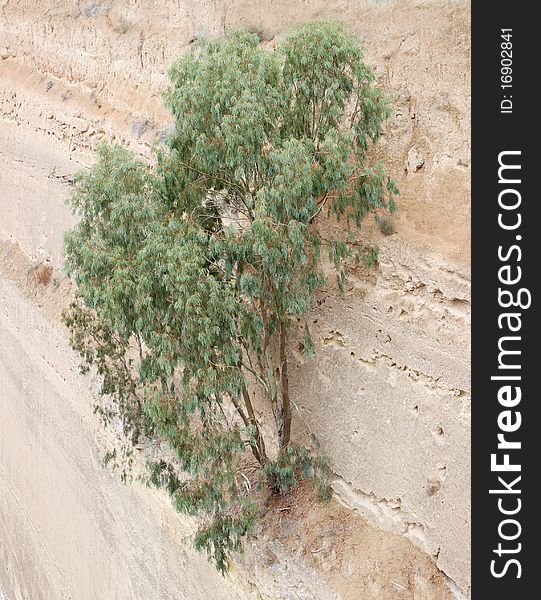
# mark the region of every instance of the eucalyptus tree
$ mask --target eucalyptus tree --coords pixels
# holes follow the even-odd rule
[[[289,337],[313,303],[315,291],[326,283],[319,256],[324,247],[343,285],[348,261],[364,247],[356,235],[363,216],[395,209],[393,198],[398,191],[380,164],[367,165],[367,146],[380,136],[388,111],[371,69],[365,64],[358,39],[336,23],[315,21],[290,33],[275,51],[261,45],[257,36],[247,31],[233,32],[224,39],[205,39],[172,66],[164,99],[174,118],[175,130],[150,167],[123,148],[102,146],[95,166],[79,176],[71,204],[80,221],[65,239],[66,268],[77,284],[78,296],[65,315],[73,346],[82,356],[83,369],[96,368],[101,377],[103,401],[96,408],[105,421],[118,421],[131,445],[167,441],[167,448],[150,465],[150,482],[168,489],[176,509],[202,517],[194,545],[206,550],[219,569],[225,570],[230,550],[240,548],[242,536],[254,526],[258,504],[238,475],[249,450],[259,466],[261,481],[279,494],[291,488],[303,476],[323,485],[324,460],[291,438],[293,400],[289,387]],[[318,224],[323,214],[343,221],[339,236],[323,240]],[[306,354],[314,352],[309,330],[304,325]]]

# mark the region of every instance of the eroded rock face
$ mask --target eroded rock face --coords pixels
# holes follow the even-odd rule
[[[78,374],[73,357],[64,337],[7,278],[0,274],[0,297],[2,301],[0,320],[0,384],[2,388],[0,427],[1,452],[0,479],[0,583],[5,584],[9,599],[147,599],[178,598],[189,600],[228,599],[256,599],[256,594],[221,577],[202,555],[198,554],[182,540],[193,532],[194,524],[173,514],[167,498],[151,492],[140,484],[125,486],[100,465],[100,431],[96,426],[88,384]]]
[[[445,259],[402,243],[394,236],[381,241],[379,268],[373,282],[359,279],[353,280],[343,302],[329,291],[319,296],[320,305],[311,316],[311,335],[317,342],[317,360],[304,359],[298,352],[292,372],[292,393],[300,400],[299,409],[311,430],[316,432],[333,461],[334,471],[342,477],[335,482],[334,489],[344,502],[384,529],[401,533],[429,554],[437,557],[437,565],[462,586],[467,586],[469,565],[468,543],[469,533],[469,433],[470,409],[468,340],[465,335],[469,328],[469,284],[467,271],[453,266]]]
[[[46,262],[59,272],[63,232],[74,224],[64,202],[72,187],[74,171],[91,163],[96,144],[101,138],[122,143],[149,158],[149,144],[166,135],[170,119],[159,98],[168,65],[200,35],[221,35],[232,26],[245,25],[262,32],[262,43],[273,45],[290,25],[318,16],[341,19],[364,40],[366,56],[391,100],[391,118],[371,158],[382,159],[400,187],[399,212],[390,235],[383,235],[373,223],[364,224],[360,235],[380,245],[379,266],[353,275],[344,300],[330,287],[321,293],[309,321],[318,352],[315,359],[305,359],[292,343],[292,391],[298,407],[297,433],[308,427],[318,436],[337,473],[334,489],[342,502],[377,527],[404,536],[434,559],[458,592],[469,593],[469,421],[470,417],[469,350],[469,207],[470,203],[469,88],[469,7],[467,2],[355,2],[215,1],[132,0],[106,1],[0,0],[0,239],[16,242],[35,266]],[[115,578],[105,558],[120,544],[132,561],[139,587],[96,589],[97,597],[170,598],[166,591],[186,585],[166,574],[172,572],[180,531],[161,538],[162,567],[135,559],[141,541],[130,525],[137,511],[159,511],[161,521],[178,519],[164,507],[148,509],[146,492],[117,489],[97,464],[84,465],[95,441],[92,426],[80,432],[76,412],[62,420],[62,402],[74,410],[87,399],[74,372],[66,392],[53,391],[74,363],[51,346],[37,358],[23,345],[49,336],[45,322],[21,333],[12,329],[18,311],[27,311],[13,296],[14,313],[2,315],[13,351],[2,355],[2,388],[15,391],[2,400],[0,472],[6,477],[0,504],[1,532],[17,551],[16,538],[28,551],[19,558],[35,567],[36,579],[22,596],[35,598],[84,597],[83,555],[102,566],[101,579]],[[182,577],[214,581],[203,560],[188,555]],[[63,488],[73,507],[85,502],[87,507],[64,529],[57,525],[66,519],[58,513]],[[204,598],[242,597],[236,587],[212,582],[200,592]],[[113,506],[126,506],[113,516],[88,508],[105,487]],[[31,381],[32,363],[48,355],[50,363],[43,385]],[[84,530],[94,542],[65,556],[62,547]],[[443,598],[439,591],[407,596],[398,586],[395,598]],[[11,361],[22,353],[31,361],[24,372],[14,368]],[[145,595],[156,580],[151,571],[159,572],[163,595]],[[55,404],[58,418],[40,412],[45,397]],[[26,567],[2,557],[14,575]],[[39,492],[49,481],[58,481],[57,492]],[[115,534],[103,543],[104,530],[115,521]],[[30,449],[27,455],[16,449],[15,439]],[[38,575],[47,555],[52,565]],[[63,460],[63,469],[46,465]]]

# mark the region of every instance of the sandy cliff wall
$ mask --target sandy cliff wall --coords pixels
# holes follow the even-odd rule
[[[2,577],[12,598],[31,600],[138,598],[143,599],[180,598],[192,600],[220,597],[228,600],[253,597],[225,583],[203,556],[194,553],[182,539],[190,532],[187,522],[173,518],[168,500],[137,485],[126,487],[99,466],[95,425],[87,386],[78,376],[73,359],[61,335],[7,279],[0,280],[1,315],[0,378],[2,389],[1,420],[0,519],[0,565],[8,571]]]
[[[403,537],[429,556],[458,592],[467,593],[469,586],[469,184],[469,8],[466,2],[271,1],[147,0],[88,1],[0,0],[0,240],[16,242],[29,262],[49,261],[60,268],[62,234],[73,222],[64,204],[75,170],[93,161],[92,150],[101,138],[123,143],[148,157],[148,145],[160,137],[169,120],[159,97],[168,64],[199,35],[219,35],[236,24],[257,28],[270,45],[292,23],[326,15],[341,19],[364,40],[366,56],[392,101],[392,115],[373,158],[383,158],[401,190],[395,234],[385,237],[368,223],[363,232],[380,246],[380,262],[376,270],[354,274],[344,302],[330,289],[323,292],[312,316],[312,333],[318,345],[317,359],[306,360],[294,350],[293,389],[299,405],[298,430],[308,426],[318,435],[336,471],[335,491],[343,504],[380,529]],[[176,516],[147,491],[118,487],[100,467],[87,383],[80,382],[62,336],[35,307],[39,291],[28,301],[8,281],[2,297],[2,316],[0,466],[3,476],[0,503],[0,546],[14,582],[23,571],[35,573],[19,598],[81,598],[81,590],[92,590],[92,598],[244,597],[237,584],[218,581],[203,561],[178,544],[188,524],[175,525]],[[414,585],[416,595],[399,582],[384,593],[378,582],[366,598],[444,598],[442,588]],[[12,280],[30,268],[8,256],[4,262]],[[271,591],[272,564],[252,569]],[[138,553],[150,531],[164,532],[152,543],[144,561]],[[319,581],[309,597],[323,598],[325,584]],[[117,551],[123,567],[110,563]],[[46,292],[66,297],[60,282],[59,289]]]

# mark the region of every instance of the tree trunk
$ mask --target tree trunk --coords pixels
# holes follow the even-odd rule
[[[279,431],[279,440],[280,448],[284,448],[289,445],[291,433],[291,407],[289,393],[288,370],[286,347],[287,336],[285,319],[281,319],[279,331],[280,339],[280,372],[281,394],[281,403]]]
[[[254,440],[255,444],[252,448],[255,457],[261,466],[265,466],[269,461],[266,451],[265,443],[258,424],[248,390],[244,384],[242,391],[245,404],[248,412],[249,422],[255,430],[254,435]]]
[[[250,441],[250,445],[253,455],[261,466],[265,466],[269,461],[266,451],[265,443],[255,416],[247,388],[243,385],[242,394],[248,414],[248,416],[233,395],[231,397],[232,401],[246,428],[251,427],[254,429],[254,439]]]

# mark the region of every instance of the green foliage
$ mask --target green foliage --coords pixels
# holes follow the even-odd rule
[[[239,513],[234,516],[222,513],[215,515],[209,524],[200,528],[195,537],[194,544],[196,550],[206,550],[208,557],[216,566],[219,572],[223,574],[227,569],[228,558],[231,551],[241,551],[242,538],[249,532],[253,530],[258,511],[256,505],[248,499],[243,499]]]
[[[309,23],[288,36],[275,52],[259,46],[256,34],[235,32],[222,39],[201,40],[194,52],[184,55],[171,69],[165,100],[175,119],[175,131],[151,168],[122,148],[101,146],[95,166],[79,177],[71,205],[81,220],[65,240],[66,268],[78,286],[78,297],[65,315],[73,347],[81,354],[83,371],[95,366],[102,379],[102,400],[96,408],[105,422],[119,422],[132,445],[165,440],[172,453],[150,467],[150,484],[167,488],[176,509],[203,519],[195,542],[223,572],[230,552],[239,549],[242,537],[252,528],[258,510],[236,477],[247,447],[251,450],[271,488],[279,492],[290,490],[300,478],[312,478],[322,497],[330,493],[324,477],[328,467],[319,455],[291,442],[292,412],[288,376],[288,339],[298,320],[312,305],[315,291],[326,283],[319,265],[321,246],[325,246],[343,286],[347,261],[361,254],[370,263],[377,259],[377,250],[364,247],[352,234],[367,214],[396,209],[392,197],[398,192],[379,164],[370,167],[365,164],[367,146],[378,138],[388,110],[369,68],[365,65],[357,39],[337,23]],[[346,219],[345,238],[324,239],[317,228],[320,214]],[[266,402],[274,419],[275,436],[264,440],[255,402]],[[315,350],[306,324],[303,345],[308,356]],[[269,460],[268,443],[278,445],[277,460]]]
[[[270,462],[263,467],[263,474],[266,480],[276,492],[283,494],[293,489],[300,480],[312,479],[319,498],[326,501],[330,499],[331,491],[328,481],[329,465],[326,457],[311,452],[305,447],[292,443],[280,453],[276,461]],[[316,440],[313,440],[314,446],[318,447]]]

